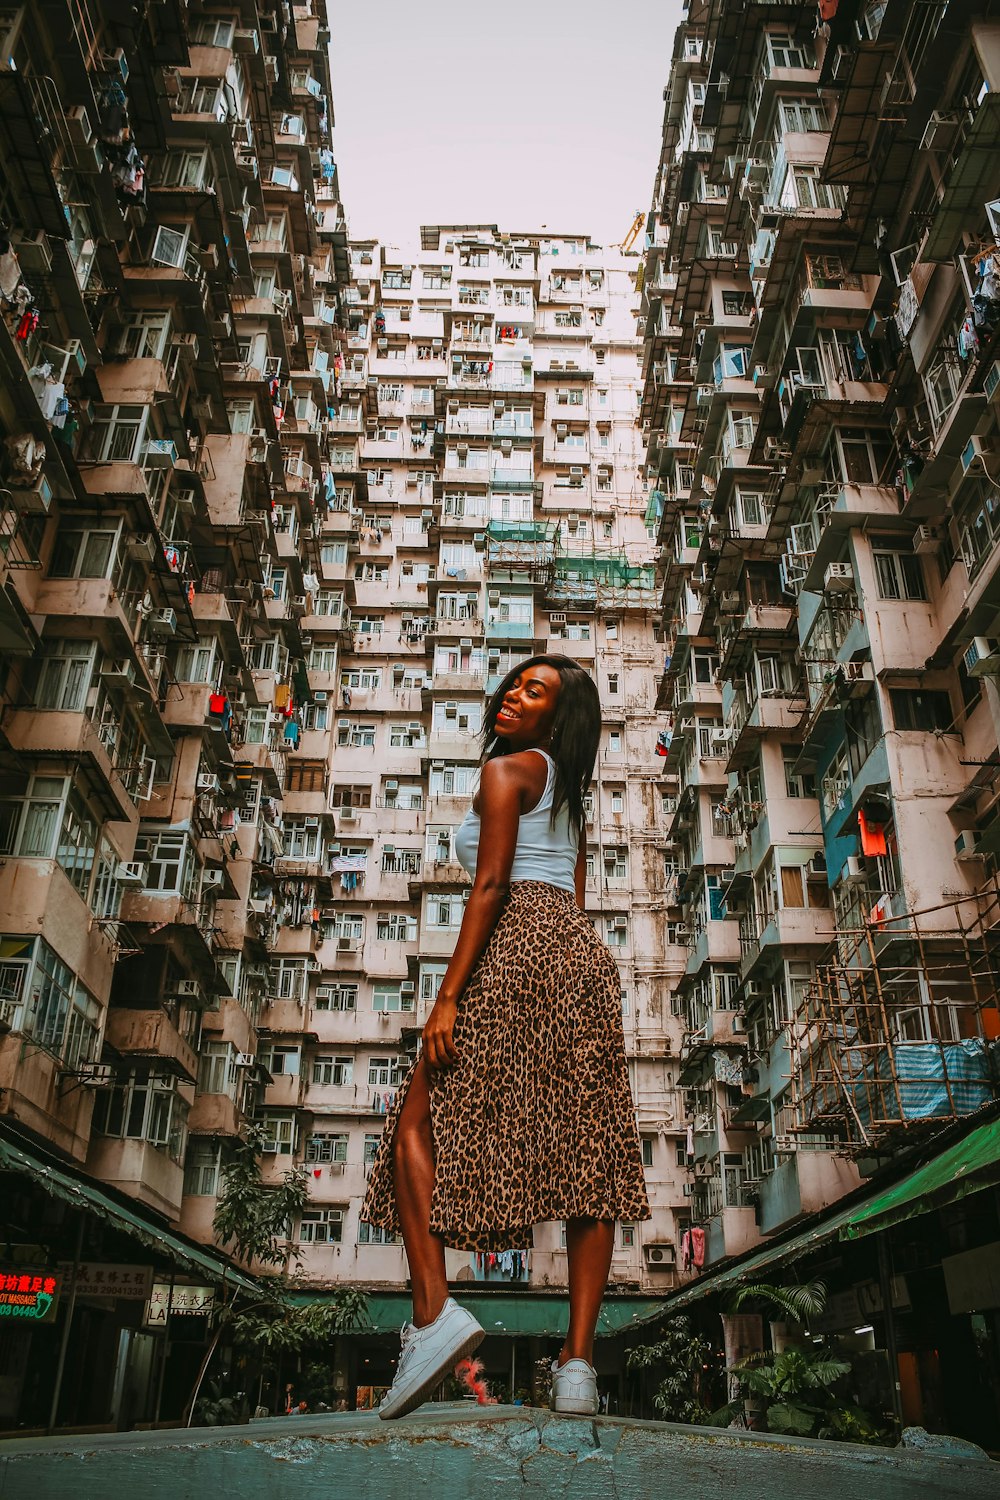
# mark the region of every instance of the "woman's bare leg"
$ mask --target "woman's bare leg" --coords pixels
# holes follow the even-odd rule
[[[423,1326],[433,1321],[441,1310],[448,1293],[443,1239],[429,1230],[434,1173],[434,1162],[426,1061],[420,1059],[414,1072],[396,1130],[393,1152],[393,1177],[397,1207],[410,1274],[414,1324]]]
[[[614,1243],[614,1221],[589,1218],[568,1219],[566,1226],[570,1311],[569,1329],[558,1361],[560,1365],[573,1358],[582,1359],[593,1365],[593,1346],[598,1314],[606,1290]]]

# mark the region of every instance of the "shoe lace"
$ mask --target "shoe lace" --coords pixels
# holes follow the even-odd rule
[[[402,1326],[401,1333],[401,1347],[396,1369],[397,1376],[401,1373],[415,1346],[415,1330],[412,1324],[407,1323]]]

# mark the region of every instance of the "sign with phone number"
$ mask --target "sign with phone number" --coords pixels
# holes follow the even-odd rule
[[[48,1270],[38,1270],[19,1267],[15,1269],[0,1268],[0,1319],[9,1318],[28,1319],[38,1321],[53,1321],[62,1279],[58,1274]]]

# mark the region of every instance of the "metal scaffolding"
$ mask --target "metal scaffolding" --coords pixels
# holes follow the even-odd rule
[[[861,928],[843,932],[834,955],[818,968],[790,1028],[794,1122],[785,1127],[795,1133],[828,1136],[843,1143],[845,1151],[857,1155],[890,1150],[918,1131],[970,1114],[1000,1093],[1000,891],[995,880],[985,889],[930,912],[894,914],[899,899],[878,901]]]

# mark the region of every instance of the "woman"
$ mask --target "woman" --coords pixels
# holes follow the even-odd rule
[[[600,706],[595,683],[575,660],[539,655],[508,672],[487,706],[483,732],[484,762],[474,805],[454,837],[457,855],[473,879],[459,938],[423,1034],[423,1053],[409,1073],[386,1125],[362,1210],[362,1219],[402,1235],[410,1270],[414,1321],[405,1327],[395,1379],[378,1412],[383,1419],[401,1416],[420,1404],[458,1360],[475,1349],[485,1335],[477,1320],[448,1296],[444,1250],[496,1251],[530,1244],[534,1223],[566,1221],[570,1303],[569,1329],[559,1359],[553,1364],[553,1409],[592,1415],[598,1412],[592,1341],[610,1267],[615,1221],[650,1218],[625,1057],[618,966],[584,914],[586,856],[584,795],[591,779],[600,738]]]

